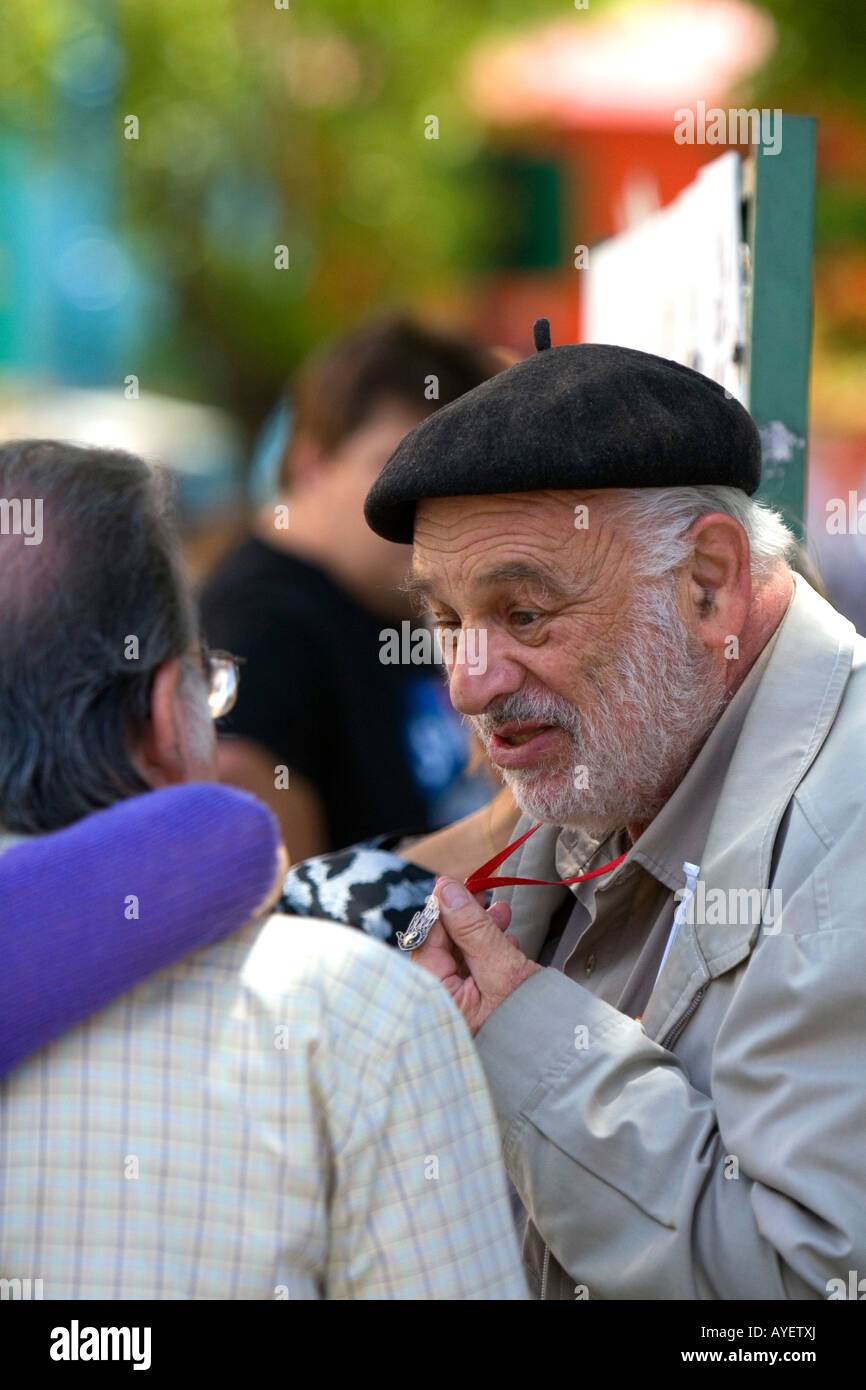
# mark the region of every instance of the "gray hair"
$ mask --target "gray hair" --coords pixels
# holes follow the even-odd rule
[[[16,535],[0,535],[0,825],[24,834],[58,829],[97,809],[149,788],[131,761],[130,749],[149,721],[151,688],[156,669],[170,658],[184,658],[198,642],[196,613],[180,569],[169,478],[134,456],[118,451],[82,447],[50,440],[29,440],[0,446],[0,497],[44,500],[44,539],[32,547]]]
[[[614,514],[633,528],[636,541],[635,562],[641,575],[648,580],[659,580],[681,567],[689,557],[692,548],[684,534],[701,516],[714,512],[729,514],[744,527],[750,546],[752,583],[755,588],[761,588],[781,564],[789,564],[797,552],[797,540],[780,515],[771,508],[737,488],[721,486],[622,489],[615,492]]]

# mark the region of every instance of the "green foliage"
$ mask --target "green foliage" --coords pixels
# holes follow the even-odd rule
[[[832,104],[866,113],[866,85],[862,79],[866,56],[866,9],[860,0],[834,0],[830,6],[806,0],[762,0],[761,6],[776,22],[779,40],[776,51],[762,76],[761,90],[764,95],[793,114],[814,114],[815,109]]]
[[[500,25],[526,24],[527,12],[520,0],[452,0],[433,6],[386,0],[360,7],[355,0],[290,0],[290,10],[277,9],[272,0],[118,0],[117,5],[71,0],[25,0],[6,11],[1,66],[3,123],[42,135],[50,153],[58,52],[94,25],[112,25],[126,55],[121,90],[105,117],[115,123],[122,223],[137,256],[154,281],[169,285],[179,305],[174,342],[152,344],[149,378],[165,390],[191,389],[256,415],[310,346],[380,307],[433,295],[473,253],[485,231],[484,193],[464,176],[483,140],[477,121],[462,101],[462,63],[469,47]],[[531,21],[562,12],[558,0],[539,0]],[[274,247],[289,246],[290,270],[274,270]],[[139,140],[123,139],[123,117],[138,116]],[[438,117],[439,139],[425,139],[425,119]]]
[[[463,98],[464,62],[474,44],[571,14],[578,25],[586,18],[557,0],[446,0],[418,5],[408,0],[291,0],[287,10],[268,0],[17,0],[5,9],[0,50],[0,123],[38,136],[48,156],[57,133],[58,66],[67,47],[95,26],[110,26],[120,43],[124,66],[115,101],[104,109],[115,135],[120,220],[129,244],[154,285],[168,286],[177,305],[176,320],[150,348],[146,369],[155,387],[222,400],[254,419],[309,347],[385,305],[430,300],[463,268],[482,264],[492,216],[488,180],[473,176],[485,134]],[[800,110],[822,95],[866,105],[861,75],[866,22],[861,0],[842,0],[829,9],[799,0],[767,0],[783,39],[771,77],[774,92],[804,95]],[[123,118],[130,113],[139,118],[139,140],[123,139]],[[274,269],[274,247],[289,247],[290,270]],[[439,139],[425,139],[425,121],[438,117]]]

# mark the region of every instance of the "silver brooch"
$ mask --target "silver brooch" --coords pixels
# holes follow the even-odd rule
[[[396,935],[399,948],[404,951],[410,952],[420,947],[426,941],[433,926],[439,917],[439,902],[435,895],[431,894],[428,898],[423,908],[414,915],[405,931],[397,931]]]

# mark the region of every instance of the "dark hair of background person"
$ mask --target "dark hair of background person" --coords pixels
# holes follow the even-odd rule
[[[172,494],[169,476],[129,454],[47,440],[29,440],[0,446],[0,498],[43,499],[42,544],[25,545],[21,536],[0,534],[0,826],[9,832],[38,833],[66,826],[92,811],[149,789],[129,759],[129,746],[148,721],[153,676],[164,661],[187,654],[197,641],[197,618],[180,571],[172,513]],[[125,656],[130,636],[138,638],[138,660]]]
[[[382,405],[397,402],[424,417],[488,379],[506,365],[496,353],[470,338],[419,323],[404,315],[392,315],[370,323],[313,355],[296,374],[290,392],[293,414],[293,435],[314,439],[326,457],[371,418]],[[292,445],[290,440],[281,465],[281,486],[290,486],[292,478]],[[431,376],[437,377],[438,397],[427,400],[424,382]]]

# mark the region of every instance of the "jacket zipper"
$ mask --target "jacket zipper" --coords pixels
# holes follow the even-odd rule
[[[550,1247],[545,1243],[542,1274],[541,1293],[541,1300],[546,1300],[546,1291],[550,1254]]]
[[[660,1043],[663,1048],[670,1049],[673,1043],[679,1036],[695,1012],[706,991],[706,986],[702,986],[695,995],[686,1011]]]

